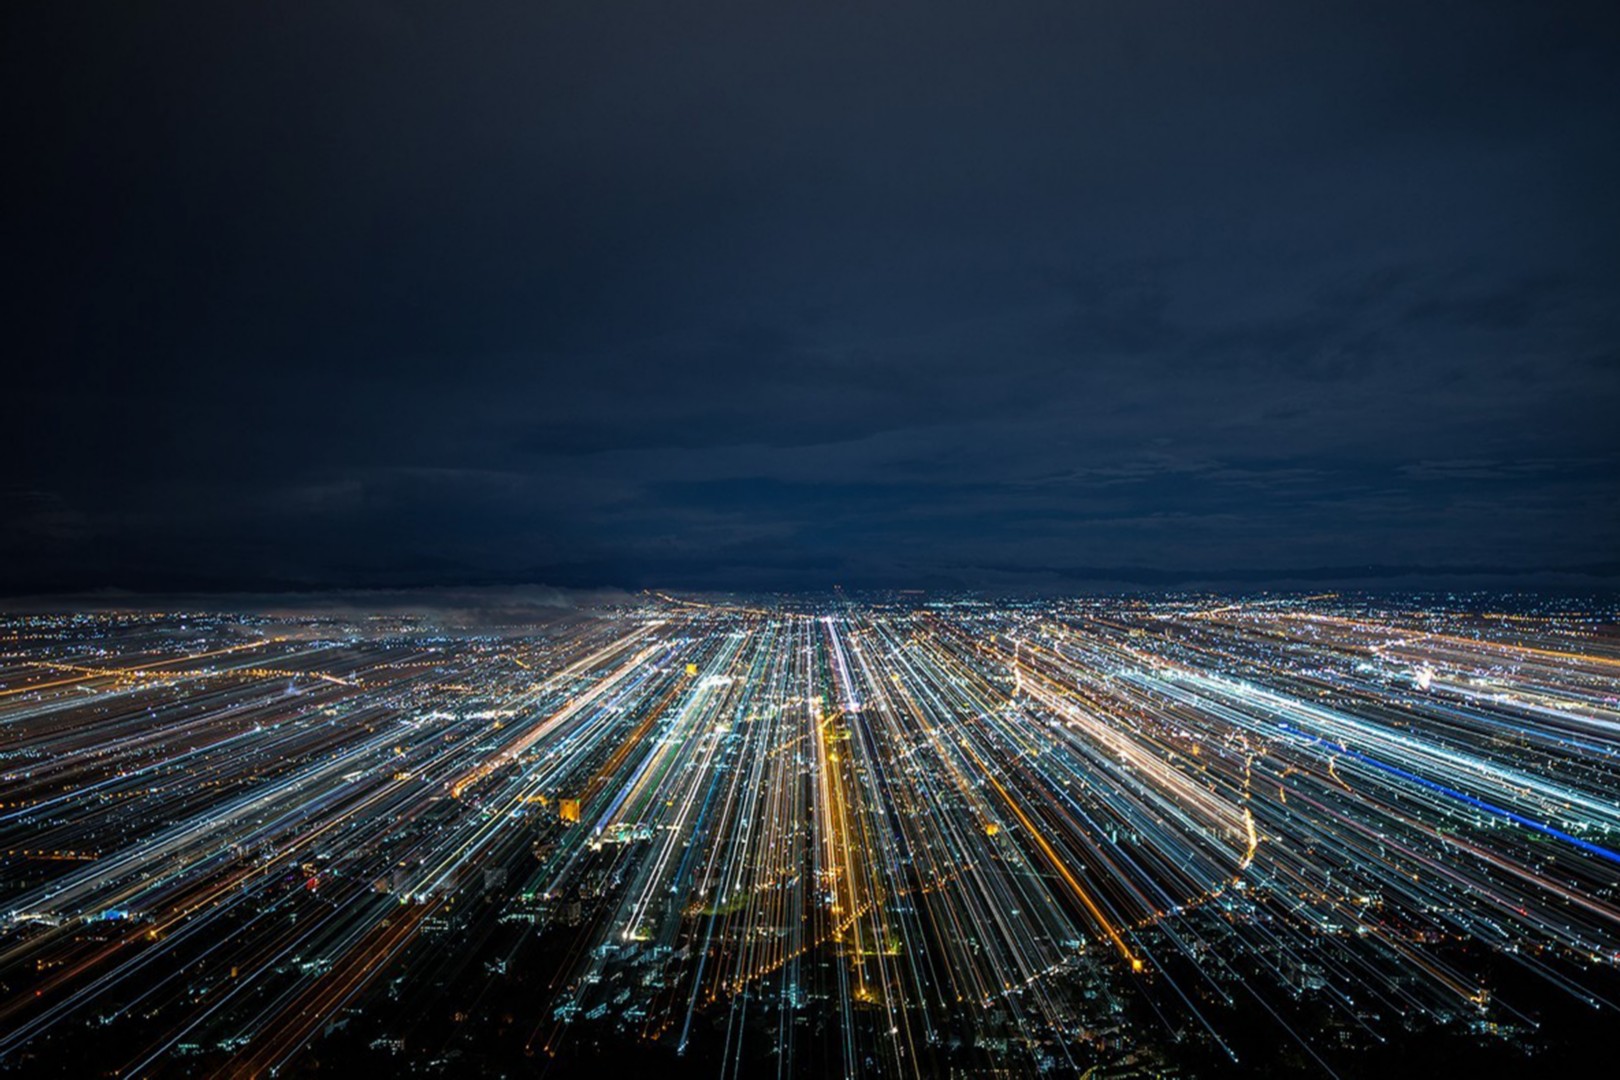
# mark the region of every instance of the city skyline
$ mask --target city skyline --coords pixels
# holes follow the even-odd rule
[[[1184,1080],[1611,1074],[1620,982],[1620,15],[1598,0],[326,0],[12,0],[0,16],[0,416],[0,1078],[300,1076]]]
[[[121,612],[0,616],[6,651],[0,671],[0,985],[0,1068],[31,1074],[252,1076],[372,1068],[396,1074],[574,1076],[628,1068],[696,1076],[1039,1076],[1427,1076],[1440,1060],[1468,1070],[1594,1070],[1620,998],[1619,651],[1614,603],[1472,595],[1009,600],[895,594],[824,599],[642,596],[486,627],[409,614]]]

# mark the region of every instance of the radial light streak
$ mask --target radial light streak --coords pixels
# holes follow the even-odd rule
[[[1374,606],[1327,597],[1255,601],[699,603],[652,595],[635,605],[499,637],[289,619],[123,616],[16,619],[0,664],[1,1065],[62,1059],[116,1074],[275,1072],[353,1039],[361,1055],[511,1054],[575,1060],[605,1037],[700,1057],[718,1072],[922,1076],[957,1068],[1039,1073],[1183,1053],[1193,1062],[1233,1062],[1254,1015],[1300,1043],[1319,1068],[1417,1025],[1531,1039],[1541,1007],[1492,988],[1504,968],[1578,1006],[1612,1010],[1620,952],[1620,648],[1593,617]],[[1306,1009],[1348,1035],[1333,1052],[1301,1028]]]

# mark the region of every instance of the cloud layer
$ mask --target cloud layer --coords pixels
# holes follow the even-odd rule
[[[12,443],[0,479],[0,589],[363,587],[534,581],[566,586],[764,587],[1219,580],[1567,571],[1609,579],[1620,542],[1620,223],[1611,194],[1620,188],[1620,38],[1602,6],[1494,4],[522,4],[461,7],[345,0],[296,13],[253,5],[61,6],[22,15],[4,41],[7,143],[22,166],[5,180]]]

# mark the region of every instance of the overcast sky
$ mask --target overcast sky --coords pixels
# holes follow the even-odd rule
[[[485,584],[719,588],[961,584],[995,588],[1434,579],[1459,572],[1620,582],[1620,22],[1610,3],[1370,2],[632,2],[67,3],[22,1],[3,14],[5,453],[0,469],[0,591],[307,588]]]

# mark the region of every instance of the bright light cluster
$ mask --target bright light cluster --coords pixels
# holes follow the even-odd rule
[[[1537,1010],[1498,988],[1527,981],[1604,1022],[1620,951],[1620,642],[1581,613],[1507,613],[1337,599],[1009,602],[899,598],[702,604],[659,597],[518,632],[445,631],[407,620],[120,615],[6,619],[0,685],[0,1062],[64,1054],[83,1031],[120,1033],[112,1072],[138,1076],[191,1057],[203,1071],[261,1074],[356,1030],[370,1053],[442,1059],[477,1038],[564,1059],[608,1038],[698,1055],[728,1075],[797,1068],[849,1075],[935,1075],[952,1067],[1079,1071],[1171,1045],[1228,1065],[1244,1058],[1235,1018],[1259,1016],[1315,1069],[1423,1023],[1503,1039],[1533,1035]]]

